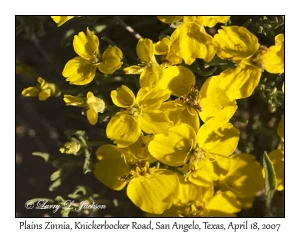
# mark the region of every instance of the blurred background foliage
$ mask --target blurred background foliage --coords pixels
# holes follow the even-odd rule
[[[95,161],[95,151],[98,145],[109,143],[105,136],[106,122],[92,126],[81,115],[79,108],[65,107],[62,97],[56,98],[50,98],[46,101],[40,101],[36,98],[25,98],[21,96],[21,91],[28,86],[35,86],[37,77],[41,76],[48,82],[55,83],[61,88],[64,94],[70,94],[74,95],[91,91],[96,95],[104,99],[110,109],[110,115],[115,110],[110,99],[110,91],[123,84],[127,84],[134,92],[138,90],[138,75],[126,75],[120,70],[109,76],[97,72],[95,79],[88,87],[82,86],[70,86],[62,76],[62,70],[67,61],[75,56],[72,43],[74,35],[88,28],[95,31],[100,40],[100,50],[102,51],[110,44],[116,44],[124,53],[124,67],[135,64],[138,60],[135,49],[139,37],[149,38],[156,42],[165,35],[170,35],[174,29],[168,25],[161,22],[154,16],[87,16],[75,18],[60,27],[55,24],[50,16],[16,16],[16,166],[16,216],[29,217],[54,216],[62,216],[59,212],[54,214],[50,211],[44,210],[27,210],[24,205],[29,199],[40,198],[49,198],[57,203],[71,197],[79,199],[88,196],[94,198],[95,202],[106,205],[107,209],[90,212],[79,213],[79,216],[90,216],[143,217],[144,213],[132,204],[126,195],[125,190],[119,192],[113,191],[103,185],[90,173],[84,174],[83,170],[74,165],[62,176],[54,165],[62,162],[62,157],[67,155],[60,154],[59,149],[69,138],[64,134],[64,130],[84,130],[88,136],[89,140],[97,142],[90,152],[90,162]],[[278,146],[277,126],[284,112],[284,96],[281,90],[285,75],[277,75],[264,72],[259,85],[251,97],[238,101],[239,108],[231,121],[241,132],[238,151],[254,154],[261,163],[264,151],[270,152]],[[284,18],[280,16],[232,16],[227,25],[234,25],[245,26],[258,37],[260,44],[268,47],[274,44],[274,36],[280,33],[284,33]],[[276,192],[273,200],[271,212],[266,209],[264,195],[257,197],[251,210],[242,210],[238,216],[256,217],[271,216],[284,216],[284,192]],[[207,64],[197,59],[190,68],[194,71],[199,87],[212,75],[216,75],[232,64],[226,63],[222,64],[216,59]],[[43,155],[35,156],[31,154],[36,151],[44,152],[51,156],[52,163],[47,163],[42,159]],[[63,184],[49,190],[57,178],[63,178]],[[213,36],[221,24],[207,31]],[[78,216],[78,213],[70,213],[70,216]],[[82,163],[75,158],[74,163]],[[102,120],[109,116],[103,115]],[[79,189],[80,196],[76,195]],[[133,31],[128,30],[129,26]]]

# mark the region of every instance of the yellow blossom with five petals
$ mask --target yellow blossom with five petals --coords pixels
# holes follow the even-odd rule
[[[99,161],[96,163],[94,173],[98,180],[99,180],[104,184],[114,190],[122,190],[127,184],[127,195],[134,204],[144,211],[155,214],[160,214],[165,210],[171,207],[174,197],[174,193],[178,186],[179,180],[177,174],[167,170],[150,167],[148,158],[150,159],[147,154],[140,153],[134,155],[133,150],[128,148],[122,149],[112,145],[104,145],[99,147],[96,153]],[[145,153],[148,150],[144,150]]]
[[[86,98],[84,98],[76,96],[68,95],[64,95],[64,100],[67,106],[71,106],[82,107],[85,111],[88,120],[90,124],[95,125],[98,121],[98,113],[102,113],[104,112],[106,107],[105,103],[101,98],[97,97],[96,98],[92,92],[88,92]]]
[[[42,77],[38,77],[37,82],[38,80],[38,84],[34,87],[30,87],[26,88],[22,91],[22,96],[31,97],[38,96],[39,100],[42,101],[46,100],[47,99],[52,96],[58,96],[60,93],[60,91],[56,84],[46,82]]]
[[[79,56],[72,59],[68,61],[64,68],[62,75],[72,84],[79,85],[85,85],[93,81],[96,74],[97,69],[105,74],[111,74],[121,67],[123,63],[122,62],[123,55],[121,50],[115,46],[108,47],[103,54],[100,53],[99,48],[99,40],[97,36],[91,31],[87,27],[87,33],[81,32],[79,34],[74,36],[73,44],[74,50]]]
[[[138,92],[136,98],[132,91],[127,86],[123,85],[121,87],[111,92],[111,97],[114,104],[124,110],[117,113],[112,117],[107,126],[106,130],[106,134],[118,147],[123,148],[128,146],[137,141],[143,131],[148,134],[160,133],[172,126],[172,123],[163,112],[159,109],[163,101],[169,98],[169,94],[166,90],[158,89],[141,88]]]

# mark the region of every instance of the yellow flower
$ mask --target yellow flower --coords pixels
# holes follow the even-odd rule
[[[39,100],[42,101],[46,100],[47,99],[51,96],[57,96],[61,93],[60,92],[58,88],[54,83],[50,83],[46,82],[43,78],[39,77],[38,76],[37,82],[38,80],[38,84],[34,87],[30,87],[26,88],[22,91],[22,96],[31,97],[38,96]]]
[[[171,60],[167,60],[166,57],[168,56],[170,47],[170,43],[169,39],[165,37],[160,41],[154,44],[152,40],[146,39],[141,38],[137,44],[136,51],[141,62],[140,64],[131,66],[124,68],[124,72],[127,74],[140,74],[139,82],[141,87],[147,87],[152,88],[158,86],[162,89],[168,88],[168,85],[172,79],[179,81],[186,87],[190,80],[193,74],[188,68],[181,66],[172,66],[173,64]],[[164,56],[160,59],[162,62],[160,65],[157,61],[155,55],[160,55]],[[171,92],[175,90],[174,87],[171,91]]]
[[[214,46],[212,42],[213,40],[211,36],[205,32],[204,27],[196,22],[185,22],[178,26],[172,34],[170,38],[170,51],[167,57],[168,60],[175,60],[171,57],[179,57],[183,59],[186,64],[190,65],[194,62],[196,58],[200,58],[208,62],[213,58],[215,54],[215,50]]]
[[[218,31],[218,32],[214,37],[214,42],[217,48],[217,55],[223,59],[229,59],[238,64],[237,69],[229,69],[223,72],[222,76],[226,77],[222,83],[227,87],[223,89],[227,89],[227,93],[232,96],[232,99],[236,99],[245,98],[251,95],[258,84],[262,73],[264,69],[271,73],[284,73],[284,68],[283,33],[275,37],[276,45],[269,48],[260,45],[256,36],[250,32],[245,27],[233,26],[228,27],[224,27]],[[228,90],[229,87],[232,90]]]
[[[158,64],[158,63],[155,57],[155,46],[152,40],[148,39],[141,38],[138,43],[136,47],[136,52],[141,63],[137,65],[130,66],[123,69],[126,74],[140,74],[140,86],[143,87],[151,87],[155,86],[158,81],[159,80],[163,70],[166,66],[165,64]]]
[[[80,85],[85,85],[89,83],[94,79],[97,69],[103,73],[107,74],[111,74],[121,67],[123,63],[121,61],[123,57],[122,51],[118,47],[114,46],[107,48],[102,55],[99,50],[99,40],[97,36],[87,28],[87,33],[81,32],[79,34],[74,36],[73,44],[74,50],[79,56],[69,60],[65,66],[62,74],[71,84]]]
[[[124,68],[124,72],[127,74],[140,74],[146,70],[152,67],[159,67],[159,65],[156,60],[154,52],[154,45],[152,40],[148,39],[140,38],[136,47],[136,52],[140,61],[141,61],[141,64],[137,65],[135,65]]]
[[[258,50],[260,46],[257,37],[246,29],[245,27],[233,26],[224,27],[218,31],[218,33],[214,37],[214,41],[217,46],[217,53],[220,58],[225,59],[229,59],[237,63],[241,62],[245,59],[251,58]]]
[[[64,95],[64,100],[67,106],[70,106],[83,107],[87,116],[87,118],[90,124],[95,125],[98,121],[98,113],[102,113],[104,112],[106,107],[104,102],[101,98],[95,97],[93,93],[92,92],[88,92],[86,98],[77,97],[77,96],[68,95]]]
[[[114,190],[122,190],[128,183],[127,190],[127,195],[132,202],[142,210],[150,213],[159,214],[171,207],[173,200],[173,194],[177,188],[179,180],[176,174],[170,171],[164,169],[150,168],[147,154],[134,154],[132,148],[136,147],[135,145],[130,149],[120,149],[112,145],[104,145],[99,147],[96,153],[99,161],[96,163],[94,173],[98,180],[107,186]],[[148,150],[144,150],[145,153]]]
[[[167,37],[163,37],[162,39],[154,44],[154,53],[157,55],[167,55],[169,53],[170,47],[170,39]]]
[[[167,17],[161,16],[157,18],[159,18],[162,22],[167,23],[173,23],[182,19],[183,19],[183,23],[180,24],[172,34],[170,38],[170,50],[166,58],[176,64],[182,63],[180,58],[182,58],[186,64],[191,65],[195,60],[197,58],[203,59],[208,62],[214,57],[215,53],[215,48],[213,42],[213,38],[208,34],[206,32],[204,26],[214,27],[216,23],[225,23],[229,20],[229,16],[194,16],[172,17]]]
[[[269,72],[270,73],[283,73],[284,71],[284,34],[280,34],[275,37],[275,45],[268,48],[266,52],[262,54],[261,58],[261,62],[262,68]]]
[[[194,129],[187,124],[183,123],[170,128],[168,131],[162,134],[158,134],[154,135],[154,139],[149,143],[149,151],[153,157],[161,162],[170,166],[181,166],[186,165],[183,169],[186,179],[201,186],[210,186],[216,178],[213,168],[212,162],[216,160],[219,157],[226,157],[232,154],[236,148],[239,138],[239,130],[233,127],[234,126],[226,121],[226,120],[218,118],[211,119],[201,126],[197,134]]]
[[[62,153],[66,154],[70,154],[77,155],[77,154],[80,150],[81,148],[81,144],[78,142],[74,140],[67,142],[58,150]]]
[[[243,198],[250,198],[255,196],[257,192],[263,190],[264,186],[264,180],[261,165],[256,161],[254,156],[250,154],[246,154],[242,153],[243,154],[234,154],[228,158],[229,166],[226,174],[220,174],[218,182],[219,187],[223,190],[229,190],[235,193],[235,194],[240,200],[243,204]]]
[[[216,76],[211,77],[208,81],[210,87],[216,86],[215,87],[220,90],[220,93],[225,92],[225,96],[229,98],[226,102],[230,102],[239,99],[249,97],[253,92],[257,86],[260,80],[261,74],[261,70],[254,68],[250,66],[239,66],[236,68],[229,68],[225,70],[220,74]]]
[[[160,81],[157,85],[158,86],[163,89],[168,88],[171,93],[179,98],[173,101],[168,101],[162,104],[161,108],[167,115],[174,124],[181,123],[186,123],[192,126],[196,131],[200,126],[199,115],[204,122],[212,118],[221,116],[229,120],[233,115],[237,108],[236,100],[230,100],[225,91],[220,88],[218,82],[214,82],[214,78],[209,78],[203,85],[199,91],[194,85],[196,83],[194,75],[191,71],[186,68],[178,66],[180,67],[171,67],[167,70],[164,71]],[[178,75],[174,74],[177,70]],[[184,78],[180,78],[182,74]],[[176,78],[169,78],[174,77]]]
[[[163,112],[159,109],[163,101],[169,98],[169,94],[167,91],[160,89],[141,88],[135,97],[133,92],[126,86],[122,85],[121,87],[111,92],[111,97],[114,104],[119,107],[124,109],[113,116],[107,126],[106,133],[108,138],[114,141],[117,146],[121,148],[127,147],[137,141],[143,131],[148,134],[158,133],[162,132],[173,125]]]
[[[236,197],[234,193],[230,191],[220,192],[214,193],[213,186],[209,187],[200,187],[188,182],[181,181],[177,190],[176,194],[176,198],[174,199],[172,207],[164,212],[161,216],[168,217],[228,217],[234,217],[236,213],[241,210],[241,205],[239,201]]]
[[[57,25],[59,27],[65,23],[69,20],[77,16],[51,16],[51,17]]]

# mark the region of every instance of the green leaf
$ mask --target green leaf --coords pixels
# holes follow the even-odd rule
[[[265,173],[266,179],[265,186],[266,204],[268,209],[270,208],[273,197],[277,186],[276,175],[275,170],[271,161],[267,153],[265,152],[264,151],[263,161],[263,165]]]
[[[52,181],[54,181],[60,178],[62,173],[62,169],[60,169],[56,171],[51,174],[50,179]]]
[[[92,168],[92,164],[90,159],[91,153],[90,154],[89,150],[85,150],[84,152],[85,158],[84,162],[83,167],[84,174],[86,174],[92,171],[91,166]]]
[[[42,158],[47,162],[49,161],[50,155],[49,153],[37,152],[33,152],[32,155],[41,157]]]
[[[53,191],[59,187],[62,183],[61,179],[60,178],[58,179],[54,182],[53,182],[49,188],[49,191]]]
[[[75,199],[79,199],[81,197],[86,195],[87,193],[87,188],[84,186],[77,186],[74,192],[68,195],[69,198]]]
[[[71,210],[70,208],[63,208],[62,207],[61,212],[62,217],[69,217],[69,214]]]

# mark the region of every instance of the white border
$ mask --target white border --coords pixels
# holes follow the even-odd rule
[[[191,1],[187,0],[183,1],[170,0],[156,1],[127,0],[129,1],[103,0],[84,1],[75,0],[69,1],[54,0],[48,1],[34,0],[19,1],[14,0],[10,1],[1,1],[1,20],[2,30],[0,38],[1,52],[1,71],[2,87],[0,91],[0,97],[3,104],[1,116],[1,128],[0,139],[2,151],[1,185],[1,228],[6,232],[18,232],[18,222],[22,219],[15,219],[15,172],[15,120],[14,99],[15,81],[15,48],[14,40],[15,28],[15,15],[21,14],[28,15],[101,15],[134,15],[138,14],[155,15],[202,15],[219,15],[249,15],[256,14],[275,15],[286,14],[286,74],[287,80],[285,84],[286,96],[286,167],[286,219],[260,219],[256,221],[265,222],[282,223],[284,227],[282,232],[293,232],[298,229],[299,203],[298,181],[299,161],[299,140],[300,125],[299,102],[299,81],[300,77],[299,68],[300,54],[299,19],[297,10],[296,1],[268,0],[237,0],[231,1],[217,0],[203,1],[199,0]],[[73,222],[77,219],[50,219],[54,222],[69,221]],[[212,219],[209,221],[220,222],[227,222],[229,219]],[[43,219],[27,219],[34,222],[43,221]],[[163,219],[164,222],[175,221],[171,219]],[[133,219],[122,219],[126,221],[133,221]],[[186,219],[176,221],[191,221]],[[37,232],[27,230],[25,232]]]

